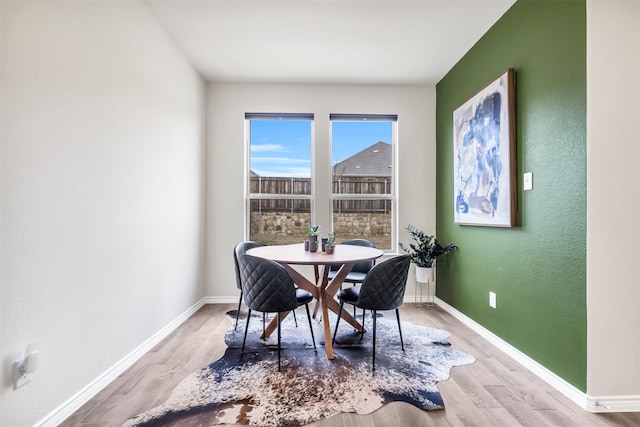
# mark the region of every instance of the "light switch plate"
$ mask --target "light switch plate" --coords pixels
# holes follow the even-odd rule
[[[524,172],[524,177],[523,182],[524,190],[532,190],[533,186],[533,181],[532,172],[526,172],[525,174]]]

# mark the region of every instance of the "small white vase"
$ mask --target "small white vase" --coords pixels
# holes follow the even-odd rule
[[[416,267],[416,281],[420,283],[434,283],[434,268],[432,267]]]

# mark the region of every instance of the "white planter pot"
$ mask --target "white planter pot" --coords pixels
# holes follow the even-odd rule
[[[432,267],[416,267],[416,281],[422,283],[434,283],[434,268]]]

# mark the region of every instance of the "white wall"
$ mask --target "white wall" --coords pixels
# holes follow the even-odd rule
[[[245,165],[244,116],[245,112],[275,112],[314,113],[315,144],[314,157],[329,165],[330,113],[379,113],[398,114],[399,178],[400,185],[398,217],[399,232],[403,241],[407,240],[403,228],[408,222],[427,230],[435,230],[435,89],[424,86],[313,85],[226,84],[208,84],[207,105],[207,166],[207,294],[225,300],[238,299],[232,256],[233,245],[244,239],[244,199]],[[316,203],[316,221],[325,230],[329,229],[330,217],[328,203],[323,206]],[[315,176],[323,190],[328,192],[330,170],[317,170]],[[412,297],[414,290],[414,275],[410,274],[406,296]]]
[[[638,122],[640,115],[640,82],[638,75],[640,64],[640,1],[611,1],[587,0],[587,130],[588,134],[587,239],[588,370],[587,377],[587,394],[591,396],[635,396],[635,405],[640,399],[640,255],[640,213],[640,188],[637,177],[637,166],[640,153]]]
[[[0,248],[1,276],[0,345],[3,368],[0,372],[1,425],[16,427],[34,424],[204,297],[203,272],[204,123],[205,85],[140,2],[3,2],[1,20],[1,191]],[[36,341],[42,354],[41,365],[32,383],[14,391],[8,366],[15,354]]]

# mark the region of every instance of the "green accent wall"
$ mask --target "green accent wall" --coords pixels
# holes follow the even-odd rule
[[[520,0],[486,33],[437,85],[436,131],[437,149],[437,237],[443,243],[453,242],[459,247],[456,252],[438,262],[437,296],[582,391],[586,392],[587,349],[586,284],[586,1],[528,1]],[[517,226],[512,228],[465,226],[453,224],[452,112],[508,68],[516,69],[517,197],[518,201]],[[533,171],[533,191],[522,191],[522,173]],[[489,291],[497,293],[497,309],[489,307]]]

